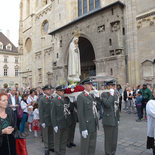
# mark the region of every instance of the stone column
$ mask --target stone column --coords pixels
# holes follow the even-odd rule
[[[128,0],[126,1],[125,2],[126,6],[125,11],[125,16],[126,34],[126,48],[128,56],[128,75],[129,81],[128,81],[131,86],[139,84],[139,76],[138,63],[137,59],[138,61],[137,44],[137,34],[136,17],[136,0]]]

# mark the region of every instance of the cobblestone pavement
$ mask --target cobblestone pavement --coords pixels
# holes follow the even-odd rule
[[[150,150],[146,150],[146,141],[147,125],[146,121],[138,122],[135,121],[137,118],[136,114],[128,114],[123,112],[119,115],[121,115],[119,129],[119,134],[117,151],[116,155],[152,155],[152,151]],[[43,147],[43,143],[41,142],[41,138],[34,138],[32,134],[30,134],[27,138],[27,147],[29,155],[44,155]],[[98,132],[96,150],[96,155],[104,155],[104,134],[101,122],[100,120],[100,129]],[[67,150],[66,155],[79,155],[80,143],[80,137],[78,124],[77,124],[75,136],[75,142],[77,145],[76,147],[69,149],[67,147]]]

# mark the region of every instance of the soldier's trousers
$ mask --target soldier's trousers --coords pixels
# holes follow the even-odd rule
[[[68,136],[68,128],[64,128],[66,129],[58,129],[58,131],[56,134],[54,131],[54,147],[55,155],[65,155],[66,151],[67,140]]]
[[[117,146],[118,131],[118,126],[103,126],[104,130],[105,140],[104,144],[105,146],[105,155],[115,155]]]
[[[68,138],[67,143],[69,144],[74,142],[75,129],[76,125],[76,120],[75,123],[74,121],[68,130]]]
[[[88,138],[83,138],[81,135],[81,142],[80,155],[95,155],[96,146],[96,142],[97,132],[92,132],[94,133],[89,133],[87,137]]]
[[[46,149],[54,149],[54,138],[53,127],[51,126],[47,126],[49,127],[42,128],[43,140],[45,148]]]

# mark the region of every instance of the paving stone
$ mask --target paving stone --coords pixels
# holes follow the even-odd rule
[[[140,124],[135,121],[135,115],[133,114],[129,115],[126,113],[121,112],[121,122],[119,128],[118,143],[116,155],[152,155],[152,151],[150,150],[146,150],[146,141],[147,125],[145,122],[141,123]],[[31,155],[43,155],[44,153],[44,146],[42,142],[40,137],[36,138],[35,139],[32,132],[27,138],[27,144],[28,154]],[[96,148],[96,155],[104,155],[104,134],[102,126],[100,121],[100,129],[98,132]],[[75,135],[75,142],[77,145],[77,146],[70,149],[67,148],[66,155],[79,155],[80,145],[80,140],[79,125],[77,124]],[[50,155],[53,155],[53,153],[50,153]]]

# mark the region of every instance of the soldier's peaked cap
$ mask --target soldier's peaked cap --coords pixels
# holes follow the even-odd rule
[[[113,81],[110,81],[106,82],[106,85],[115,85],[115,82]]]
[[[65,85],[60,85],[55,88],[57,91],[64,91],[65,89]]]
[[[81,83],[86,84],[93,84],[94,81],[93,80],[88,78],[88,79],[85,80]]]
[[[49,89],[53,89],[54,88],[50,85],[46,85],[41,89],[45,90]]]

